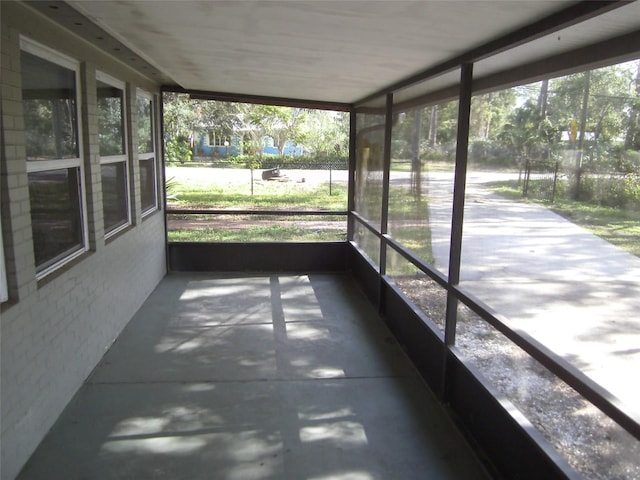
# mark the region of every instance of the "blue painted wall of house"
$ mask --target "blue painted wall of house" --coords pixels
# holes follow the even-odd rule
[[[206,143],[207,135],[199,135],[194,142],[194,150],[193,155],[197,157],[206,157],[223,158],[238,155],[242,153],[240,146],[240,141],[239,137],[233,138],[231,143],[228,147],[222,146],[211,146]],[[288,141],[283,150],[283,155],[290,156],[299,156],[310,152],[303,146],[297,145],[293,142]],[[269,137],[263,150],[263,154],[274,155],[280,155],[279,149],[272,145],[274,141]]]
[[[239,141],[236,137],[229,146],[212,146],[205,143],[206,135],[201,135],[195,140],[193,156],[223,158],[229,156],[234,156],[238,155],[240,151],[239,145]]]

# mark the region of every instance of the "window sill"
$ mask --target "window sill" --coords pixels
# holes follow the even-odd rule
[[[107,237],[105,237],[105,245],[108,245],[125,234],[126,233],[133,229],[135,227],[134,226],[130,224],[128,225],[127,226],[123,228],[117,229],[111,234]]]
[[[143,222],[159,213],[162,210],[158,207],[154,207],[154,208],[144,211],[141,216],[141,219]]]
[[[43,277],[37,280],[37,287],[40,288],[48,284],[68,271],[88,257],[93,255],[94,251],[86,251],[73,259],[66,263],[65,263],[58,268],[52,271]]]

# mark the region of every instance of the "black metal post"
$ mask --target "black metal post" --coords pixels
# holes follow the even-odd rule
[[[353,241],[354,237],[354,221],[352,213],[355,209],[355,193],[356,149],[356,113],[355,108],[352,108],[349,113],[350,114],[349,133],[349,147],[348,170],[348,188],[347,209],[349,213],[347,221],[347,241]]]
[[[390,179],[391,149],[391,140],[393,124],[393,94],[390,93],[386,95],[385,130],[383,157],[383,167],[381,214],[380,232],[379,279],[379,308],[382,313],[383,308],[382,299],[383,299],[382,290],[384,287],[382,278],[386,273],[386,261],[387,245],[385,236],[388,232],[389,183]]]
[[[458,285],[460,278],[460,269],[462,242],[468,151],[468,144],[473,75],[473,64],[463,64],[461,68],[461,77],[458,116],[456,159],[454,183],[453,203],[448,276],[447,282],[449,286]],[[447,300],[445,330],[445,343],[441,395],[443,401],[447,401],[447,362],[449,346],[454,345],[456,329],[458,300],[450,288],[447,293]]]

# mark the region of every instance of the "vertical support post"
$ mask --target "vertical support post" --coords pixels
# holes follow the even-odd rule
[[[473,64],[464,64],[461,68],[461,76],[459,100],[455,173],[454,180],[453,205],[450,244],[449,265],[448,278],[447,282],[449,286],[458,285],[460,278],[460,272],[465,196],[467,167],[468,157],[468,144],[473,74]],[[445,343],[443,365],[442,383],[440,395],[443,401],[447,402],[448,371],[447,367],[449,347],[455,344],[458,300],[449,288],[447,295],[445,330]]]
[[[379,309],[382,314],[383,308],[383,283],[382,278],[386,273],[386,260],[387,244],[385,236],[388,232],[388,217],[389,195],[390,170],[391,158],[391,141],[393,122],[393,94],[389,93],[386,97],[385,122],[385,132],[383,156],[383,168],[381,213],[380,236],[380,253],[379,257],[380,261],[379,270]]]
[[[352,213],[355,209],[355,189],[356,185],[355,181],[356,163],[356,109],[352,107],[349,113],[350,117],[349,130],[349,147],[348,170],[348,192],[347,207],[348,211],[347,226],[347,241],[353,241],[354,237],[354,221]]]

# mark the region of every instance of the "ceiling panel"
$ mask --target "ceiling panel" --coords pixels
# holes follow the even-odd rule
[[[501,71],[507,70],[517,65],[546,59],[566,52],[570,52],[612,38],[636,31],[640,28],[640,2],[636,1],[625,5],[600,16],[595,17],[573,26],[559,30],[551,34],[543,36],[535,40],[480,61],[474,65],[474,76],[481,77]],[[640,45],[635,45],[636,57],[640,54]]]
[[[350,103],[436,64],[451,58],[575,3],[570,1],[488,1],[484,0],[464,1],[403,0],[371,1],[245,1],[168,1],[156,2],[132,0],[104,1],[69,1],[67,2],[183,88],[190,89]]]

